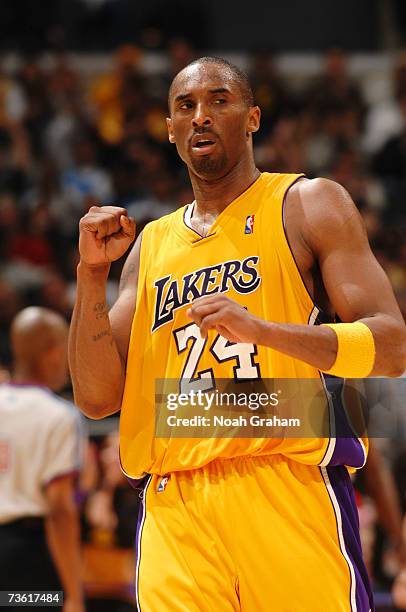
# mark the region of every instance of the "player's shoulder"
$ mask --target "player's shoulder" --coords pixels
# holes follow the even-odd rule
[[[311,179],[304,177],[293,185],[287,196],[296,203],[300,204],[305,219],[314,227],[329,229],[333,223],[336,227],[343,225],[352,217],[357,214],[357,209],[351,197],[345,188],[340,184],[332,180],[322,177]]]
[[[363,243],[365,238],[365,231],[361,216],[351,197],[345,188],[337,182],[324,178],[304,179],[292,187],[291,215],[296,209],[300,216],[300,233],[304,241],[314,254],[320,253],[335,247],[340,244],[349,244],[353,241]]]

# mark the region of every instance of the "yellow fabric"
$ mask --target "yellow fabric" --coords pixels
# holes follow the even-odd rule
[[[334,510],[320,469],[274,455],[266,457],[242,457],[229,460],[219,459],[200,469],[172,474],[164,490],[159,492],[160,477],[154,474],[146,488],[144,520],[141,525],[137,553],[139,559],[137,593],[140,609],[146,612],[228,612],[236,611],[275,612],[297,611],[310,612],[350,612],[351,581],[349,567],[340,549]],[[350,486],[348,474],[344,473],[344,481]]]
[[[325,372],[332,375],[345,378],[363,378],[369,376],[373,368],[375,359],[375,346],[373,334],[367,325],[361,322],[356,322],[352,323],[326,324],[326,326],[331,328],[337,336],[338,342],[338,348],[335,362],[331,368]]]
[[[286,239],[283,223],[283,204],[287,189],[303,175],[263,173],[249,188],[223,211],[203,239],[185,224],[183,208],[147,225],[143,232],[136,308],[129,347],[126,378],[120,421],[120,455],[124,473],[136,479],[145,473],[164,474],[177,470],[193,469],[205,465],[217,457],[227,458],[244,455],[265,455],[279,453],[308,465],[318,465],[328,454],[329,438],[155,438],[155,379],[189,380],[184,370],[196,339],[190,338],[183,351],[178,347],[176,339],[191,322],[186,312],[195,294],[201,292],[204,278],[206,294],[215,291],[226,291],[226,295],[246,307],[252,313],[266,320],[299,324],[311,322],[314,305],[303,283]],[[320,380],[318,370],[305,363],[263,346],[243,345],[253,349],[250,356],[259,368],[261,378],[311,378]],[[218,334],[211,330],[193,374],[212,372],[215,378],[232,379],[236,360],[230,359],[219,362],[210,350]],[[245,233],[247,222],[254,215],[253,233]],[[226,273],[238,269],[239,273],[234,275],[234,283]]]

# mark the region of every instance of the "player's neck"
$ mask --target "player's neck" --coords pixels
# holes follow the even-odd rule
[[[191,181],[196,203],[196,210],[197,214],[211,213],[214,218],[218,215],[234,200],[250,187],[251,184],[255,182],[260,175],[260,171],[256,167],[253,159],[248,162],[244,161],[236,166],[225,176],[218,179],[210,180],[203,179],[194,174],[190,173]]]

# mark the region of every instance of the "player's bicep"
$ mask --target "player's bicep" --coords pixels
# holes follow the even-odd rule
[[[341,247],[332,248],[320,262],[320,267],[325,288],[335,311],[342,321],[350,322],[367,317],[372,317],[378,314],[387,314],[401,320],[401,315],[389,281],[385,273],[368,246],[354,245],[354,236],[343,242]]]
[[[316,253],[326,291],[333,306],[342,321],[352,321],[381,314],[385,314],[403,320],[387,276],[371,251],[362,218],[347,192],[339,185],[326,181],[317,195],[320,202],[314,214],[314,225],[316,230],[313,234],[313,248]]]
[[[124,265],[120,281],[119,296],[116,302],[110,311],[109,316],[113,337],[120,355],[124,364],[126,360],[131,330],[132,322],[136,307],[137,291],[142,233],[138,237]]]

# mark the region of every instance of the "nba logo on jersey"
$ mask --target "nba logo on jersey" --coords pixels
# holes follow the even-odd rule
[[[160,481],[158,486],[157,488],[157,492],[162,492],[164,491],[169,480],[169,476],[164,476]]]
[[[248,215],[246,219],[245,230],[244,234],[251,234],[253,233],[254,223],[254,216],[256,215]]]

